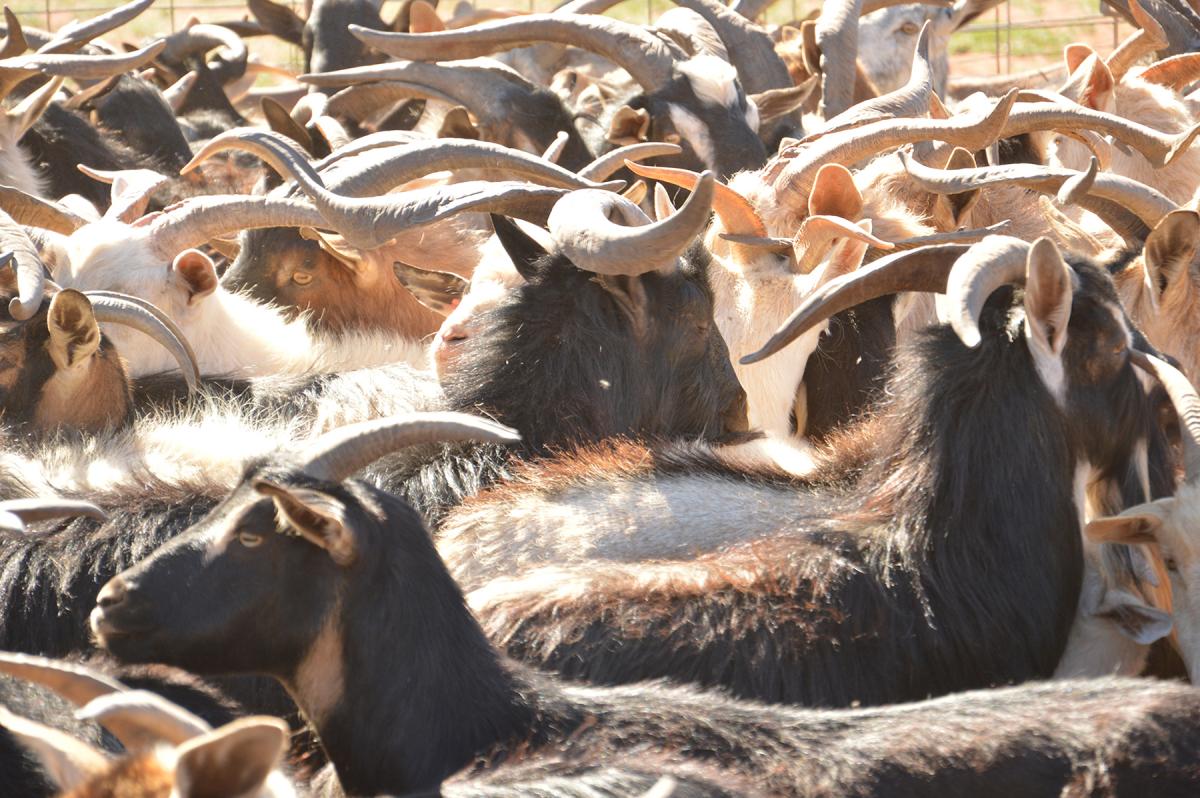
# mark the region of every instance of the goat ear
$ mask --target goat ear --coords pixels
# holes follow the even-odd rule
[[[469,112],[465,107],[455,106],[446,113],[443,119],[437,135],[438,138],[459,138],[477,140],[481,138],[481,134],[477,126],[472,120]]]
[[[654,191],[654,207],[655,217],[657,221],[663,221],[676,213],[676,209],[670,198],[669,194],[665,188],[661,183],[656,183]]]
[[[852,174],[846,167],[839,164],[826,164],[818,170],[808,201],[808,214],[837,216],[852,221],[857,220],[861,214],[863,206],[863,199],[853,180]]]
[[[303,31],[305,23],[292,9],[285,5],[267,0],[247,0],[247,6],[257,21],[271,34],[285,41],[297,46],[302,46]]]
[[[1144,253],[1145,261],[1145,277],[1151,297],[1157,300],[1171,283],[1186,274],[1196,254],[1200,232],[1200,214],[1192,210],[1177,210],[1169,213],[1157,224],[1146,240]]]
[[[537,262],[548,254],[539,243],[526,233],[512,220],[503,216],[492,214],[491,220],[497,237],[516,269],[526,281],[533,282],[540,275],[536,266]]]
[[[948,226],[946,233],[956,230],[965,223],[966,216],[975,205],[981,195],[981,189],[976,189],[952,195],[937,195],[935,202],[937,206],[937,217],[945,217]],[[947,170],[967,169],[974,168],[976,164],[975,158],[968,150],[955,146],[943,168]]]
[[[647,141],[650,123],[650,114],[644,109],[636,109],[625,104],[615,112],[610,122],[606,137],[609,142],[619,146],[623,146]]]
[[[208,255],[196,249],[188,249],[176,256],[172,268],[188,292],[188,306],[214,292],[219,284],[214,263]]]
[[[300,232],[303,238],[317,241],[322,251],[331,257],[339,264],[356,273],[361,269],[364,258],[363,252],[349,243],[340,234],[326,233],[310,228],[302,228]]]
[[[470,281],[454,273],[418,268],[398,261],[393,263],[393,270],[399,282],[424,306],[444,316],[448,315],[458,305],[462,298],[470,290]]]
[[[802,41],[802,55],[805,68],[810,75],[821,75],[821,70],[820,66],[821,54],[820,48],[817,42],[816,21],[809,18],[801,23],[800,30]]]
[[[796,86],[768,90],[757,94],[751,95],[749,99],[753,101],[759,112],[760,124],[764,124],[791,113],[801,107],[815,89],[817,81],[810,79],[800,85]]]
[[[48,350],[54,363],[60,369],[71,368],[90,358],[100,347],[100,331],[90,301],[80,292],[70,289],[65,289],[55,294],[51,300],[47,317],[49,335]]]
[[[1066,67],[1069,74],[1074,73],[1083,62],[1091,55],[1095,55],[1095,50],[1086,44],[1078,43],[1070,43],[1064,49],[1064,55]]]
[[[1090,52],[1073,72],[1067,83],[1059,93],[1085,107],[1101,111],[1109,110],[1115,83],[1112,73],[1102,59],[1096,53]]]
[[[310,542],[326,550],[336,564],[348,567],[357,557],[357,549],[353,534],[346,521],[346,507],[341,501],[321,491],[296,487],[289,487],[267,480],[257,480],[253,486],[257,492],[273,499],[278,514],[296,533]]]
[[[840,276],[851,273],[860,267],[869,247],[868,242],[847,238],[838,240],[833,246],[818,278],[818,285],[822,285],[827,282]],[[871,220],[863,220],[857,224],[869,234],[872,230]]]
[[[1144,505],[1141,512],[1097,519],[1088,523],[1085,529],[1086,538],[1095,543],[1152,544],[1157,542],[1159,532],[1164,524],[1164,518],[1159,512],[1165,513],[1166,509],[1161,510],[1155,505]]]
[[[249,717],[234,721],[212,732],[187,742],[178,747],[175,771],[175,793],[182,798],[215,798],[219,796],[258,795],[280,761],[288,740],[288,728],[282,720],[266,717]]]
[[[1114,597],[1111,593],[1105,598],[1095,616],[1105,618],[1115,623],[1122,634],[1141,645],[1149,645],[1170,634],[1173,626],[1173,617],[1171,613],[1157,608],[1124,591],[1118,591]]]
[[[269,97],[263,97],[261,101],[261,110],[271,130],[285,136],[301,146],[311,156],[315,156],[315,148],[313,140],[305,127],[295,120],[285,107],[277,101]]]
[[[1073,293],[1072,272],[1051,240],[1044,237],[1034,242],[1029,251],[1026,268],[1025,306],[1026,314],[1026,336],[1032,340],[1036,358],[1047,356],[1059,359],[1066,343]]]
[[[434,6],[425,0],[414,0],[409,9],[409,33],[427,33],[444,31],[447,27],[438,15]]]
[[[0,705],[0,727],[6,730],[22,747],[36,758],[52,782],[64,793],[72,792],[89,780],[107,771],[108,759],[103,753],[87,744],[63,732],[15,715]]]

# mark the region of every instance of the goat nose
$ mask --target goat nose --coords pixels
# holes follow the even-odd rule
[[[451,325],[445,325],[438,331],[438,337],[445,342],[465,340],[468,336],[467,328],[465,324],[453,324]]]
[[[97,605],[102,608],[109,608],[123,602],[127,595],[127,587],[125,583],[121,578],[117,577],[108,581],[97,597]]]

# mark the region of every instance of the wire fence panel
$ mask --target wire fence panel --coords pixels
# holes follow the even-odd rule
[[[1102,13],[1096,0],[1009,0],[953,36],[950,43],[952,75],[990,75],[1061,64],[1063,48],[1072,41],[1085,43],[1106,54],[1133,30],[1121,19]],[[208,22],[250,18],[245,5],[222,0],[159,0],[151,9],[111,37],[133,41],[177,30],[193,18]],[[105,0],[74,5],[53,0],[19,0],[11,6],[24,24],[53,31],[74,19],[85,19],[122,4],[119,0]],[[262,60],[298,69],[303,66],[298,49],[270,37],[252,37],[248,45]],[[614,7],[609,13],[633,22],[646,22],[675,5],[669,0],[628,0]],[[781,0],[769,9],[768,21],[778,24],[803,19],[819,11],[819,3],[796,0]],[[470,6],[519,8],[530,11],[549,11],[562,0],[460,0]],[[399,8],[397,0],[390,0],[384,4],[382,18],[390,20]],[[442,0],[438,11],[444,16],[454,13],[454,0]],[[287,4],[303,15],[304,2],[292,2]]]

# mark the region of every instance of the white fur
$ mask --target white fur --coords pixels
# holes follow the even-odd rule
[[[707,127],[700,118],[682,106],[672,103],[668,103],[669,115],[677,131],[692,147],[698,158],[703,164],[712,165],[716,163],[716,152],[715,145]]]
[[[196,353],[202,374],[247,377],[286,373],[296,374],[349,369],[400,361],[424,366],[428,356],[423,344],[393,334],[369,333],[348,334],[339,338],[314,335],[308,330],[304,316],[287,322],[279,309],[218,287],[212,294],[188,302],[189,292],[170,267],[153,254],[146,228],[130,227],[109,219],[83,227],[66,241],[67,262],[55,275],[62,285],[80,290],[101,289],[120,291],[151,301],[176,321]],[[134,377],[176,369],[175,361],[165,349],[142,334],[122,326],[105,324],[104,332],[123,355]]]

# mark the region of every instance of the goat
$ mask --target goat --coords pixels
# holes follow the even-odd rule
[[[63,794],[85,798],[90,796],[135,795],[150,798],[215,795],[246,796],[253,798],[292,798],[296,791],[278,767],[287,742],[288,728],[280,719],[258,717],[234,719],[221,709],[223,726],[214,731],[207,721],[156,694],[130,689],[103,673],[73,665],[24,656],[0,655],[0,671],[52,689],[50,700],[41,692],[36,720],[13,712],[11,703],[0,707],[0,728],[7,732],[0,740],[25,750],[41,765],[42,774],[13,772],[6,786],[24,796],[51,795],[47,779]],[[78,722],[64,729],[64,716],[73,720],[63,704],[79,706]],[[99,723],[119,741],[117,745],[95,734],[94,723]],[[5,680],[5,698],[14,697],[12,680]],[[124,755],[114,760],[112,754],[123,746]],[[67,700],[54,702],[55,692]]]
[[[347,67],[380,62],[382,58],[355,38],[346,34],[348,24],[360,24],[368,28],[379,29],[384,28],[377,5],[367,0],[321,0],[312,4],[307,19],[301,19],[289,6],[270,0],[248,0],[247,5],[253,15],[270,34],[303,49],[305,72],[327,72]]]
[[[1030,250],[1028,270],[1057,269],[1063,289],[1051,305],[1070,315],[1070,332],[1056,325],[1054,355],[1036,349],[1047,328],[1027,287],[1023,338],[1011,339],[1004,327],[1012,300],[988,302],[983,324],[958,320],[973,346],[968,347],[947,327],[933,328],[902,348],[876,420],[859,433],[872,443],[856,480],[814,469],[805,488],[775,474],[760,477],[709,457],[683,459],[680,476],[647,482],[645,460],[628,476],[585,456],[559,467],[559,482],[550,481],[551,509],[524,490],[500,486],[479,499],[492,505],[496,517],[479,525],[481,505],[466,507],[463,525],[452,516],[442,526],[441,549],[454,573],[463,572],[471,602],[486,630],[512,654],[588,680],[614,684],[662,676],[730,687],[739,696],[829,705],[903,700],[991,683],[1050,676],[1061,656],[1079,595],[1085,494],[1099,501],[1124,482],[1132,463],[1152,435],[1152,412],[1128,361],[1131,333],[1106,272],[1090,263],[1065,264],[1045,241]],[[1010,248],[1004,258],[990,259],[985,245],[955,267],[957,275],[972,273],[977,262],[1009,263],[1007,279],[1019,279],[1014,262],[1028,247],[1000,237],[984,244]],[[686,496],[730,496],[729,507],[762,507],[749,521],[714,511],[707,497],[691,514]],[[897,258],[833,282],[809,307],[888,270]],[[629,520],[629,506],[658,507],[676,508],[642,538],[645,520]],[[1105,418],[1102,439],[1078,424],[1084,406]],[[697,541],[701,553],[682,561],[664,547],[684,539]],[[621,531],[598,523],[604,496],[611,498]],[[927,263],[941,257],[932,284],[944,287],[946,254],[924,253]],[[1036,435],[1003,430],[1016,418],[1038,425]],[[794,316],[816,324],[843,305]],[[975,315],[998,282],[972,292]],[[582,503],[589,507],[587,529],[568,521]],[[765,350],[777,350],[795,337],[793,324]],[[513,531],[508,511],[524,518],[522,532]],[[1018,507],[1003,498],[1012,489],[1025,497]],[[970,646],[953,643],[959,634],[971,636]],[[529,519],[555,519],[547,530]],[[1007,562],[1002,573],[982,563]],[[1000,597],[1023,595],[1019,606]]]
[[[345,477],[385,451],[437,437],[507,439],[513,432],[481,420],[441,416],[389,420],[339,431],[308,449],[256,463],[222,504],[180,538],[105,585],[90,623],[104,645],[121,659],[170,661],[198,671],[267,672],[284,683],[316,727],[344,792],[353,795],[430,790],[456,771],[483,774],[516,755],[526,758],[546,753],[598,761],[620,752],[661,751],[722,767],[776,795],[918,795],[930,792],[985,795],[1048,794],[1097,782],[1130,792],[1152,782],[1160,794],[1185,794],[1197,784],[1196,690],[1180,685],[1113,681],[1069,682],[969,693],[911,705],[863,710],[823,712],[732,701],[720,695],[655,684],[606,689],[570,686],[503,660],[490,646],[444,566],[419,515],[405,501]]]

